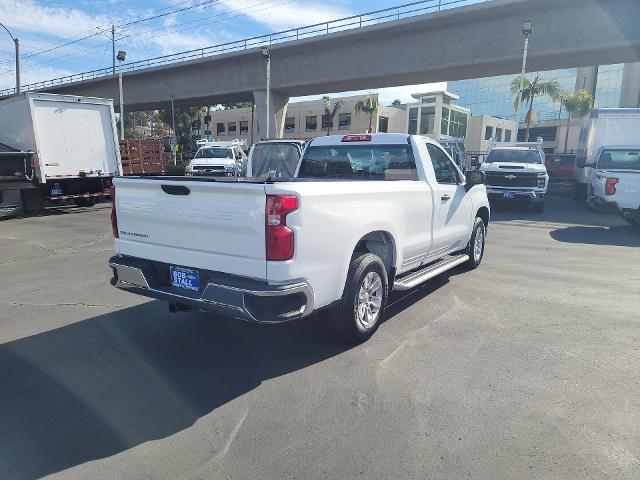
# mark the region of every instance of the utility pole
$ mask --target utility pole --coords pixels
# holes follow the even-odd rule
[[[15,54],[16,76],[16,93],[19,94],[21,93],[21,89],[20,68],[20,58],[19,39],[15,37],[14,41],[15,45]]]
[[[532,32],[532,20],[529,20],[522,23],[522,34],[524,37],[524,45],[523,54],[522,69],[520,79],[520,86],[518,94],[518,99],[516,107],[516,116],[515,120],[517,124],[519,121],[519,114],[520,106],[522,99],[522,95],[524,87],[524,79],[526,68],[526,62],[528,50],[528,45],[529,37]],[[516,133],[516,141],[517,139],[517,131]]]
[[[15,88],[16,94],[21,94],[20,69],[20,61],[19,44],[19,40],[15,37],[13,35],[4,24],[0,23],[0,25],[5,29],[12,39],[14,43],[15,47],[15,68],[16,86]]]
[[[113,64],[112,70],[112,74],[115,75],[116,73],[116,63],[115,42],[115,27],[112,23],[111,31],[112,49],[112,66]]]
[[[261,47],[261,52],[263,57],[266,61],[266,65],[267,69],[266,74],[266,124],[266,134],[263,138],[267,140],[270,138],[270,87],[271,73],[270,52],[268,47]]]
[[[119,51],[117,57],[119,64],[118,72],[119,76],[119,102],[120,118],[121,136],[120,134],[121,140],[125,140],[125,135],[124,120],[125,122],[124,113],[123,90],[122,77],[122,63],[125,59],[127,53],[123,51]],[[135,120],[134,123],[135,126]]]

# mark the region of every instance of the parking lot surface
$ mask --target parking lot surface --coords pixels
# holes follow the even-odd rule
[[[0,479],[31,479],[47,476],[63,479],[333,478],[534,479],[640,479],[640,233],[631,232],[619,218],[584,211],[565,197],[551,197],[543,215],[516,209],[494,211],[483,265],[473,272],[453,271],[403,295],[393,295],[387,319],[369,343],[351,346],[332,339],[322,315],[288,325],[260,327],[199,313],[169,314],[166,304],[127,294],[110,286],[107,260],[112,253],[108,203],[91,208],[59,208],[44,216],[0,222]]]

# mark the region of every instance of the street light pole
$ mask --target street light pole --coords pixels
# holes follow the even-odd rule
[[[4,24],[0,23],[0,25],[5,29],[12,39],[14,43],[15,47],[15,59],[16,85],[15,89],[17,94],[21,93],[20,69],[19,40],[13,36],[13,35]]]
[[[268,47],[261,47],[262,54],[265,59],[267,64],[266,79],[266,117],[266,139],[268,140],[270,137],[270,77],[271,75],[270,52]]]
[[[519,121],[519,114],[520,106],[522,99],[522,95],[524,87],[524,78],[526,70],[526,62],[528,50],[528,45],[529,37],[532,32],[532,20],[528,20],[523,22],[522,29],[522,33],[524,37],[523,59],[522,63],[522,67],[520,79],[520,86],[518,94],[518,99],[516,107],[516,123],[520,122]]]
[[[127,53],[123,51],[119,51],[117,57],[119,64],[118,70],[119,78],[119,99],[120,121],[120,139],[123,140],[125,139],[124,121],[124,108],[123,95],[122,72],[122,63],[125,59]]]

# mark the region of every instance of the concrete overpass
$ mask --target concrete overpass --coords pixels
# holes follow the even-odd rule
[[[521,66],[522,48],[521,25],[523,20],[533,19],[534,27],[526,70],[535,71],[603,64],[639,62],[640,58],[640,0],[494,0],[487,2],[275,45],[270,46],[272,59],[271,136],[281,135],[289,97],[361,89],[371,89],[402,85],[518,73]],[[259,126],[266,124],[265,93],[265,62],[257,48],[131,72],[124,76],[124,110],[146,110],[169,107],[172,97],[177,105],[205,105],[233,101],[255,100]],[[92,79],[44,89],[51,92],[118,99],[117,77]]]

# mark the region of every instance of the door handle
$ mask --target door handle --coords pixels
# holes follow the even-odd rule
[[[446,202],[446,201],[450,200],[451,197],[447,194],[445,194],[441,196],[441,200]]]

